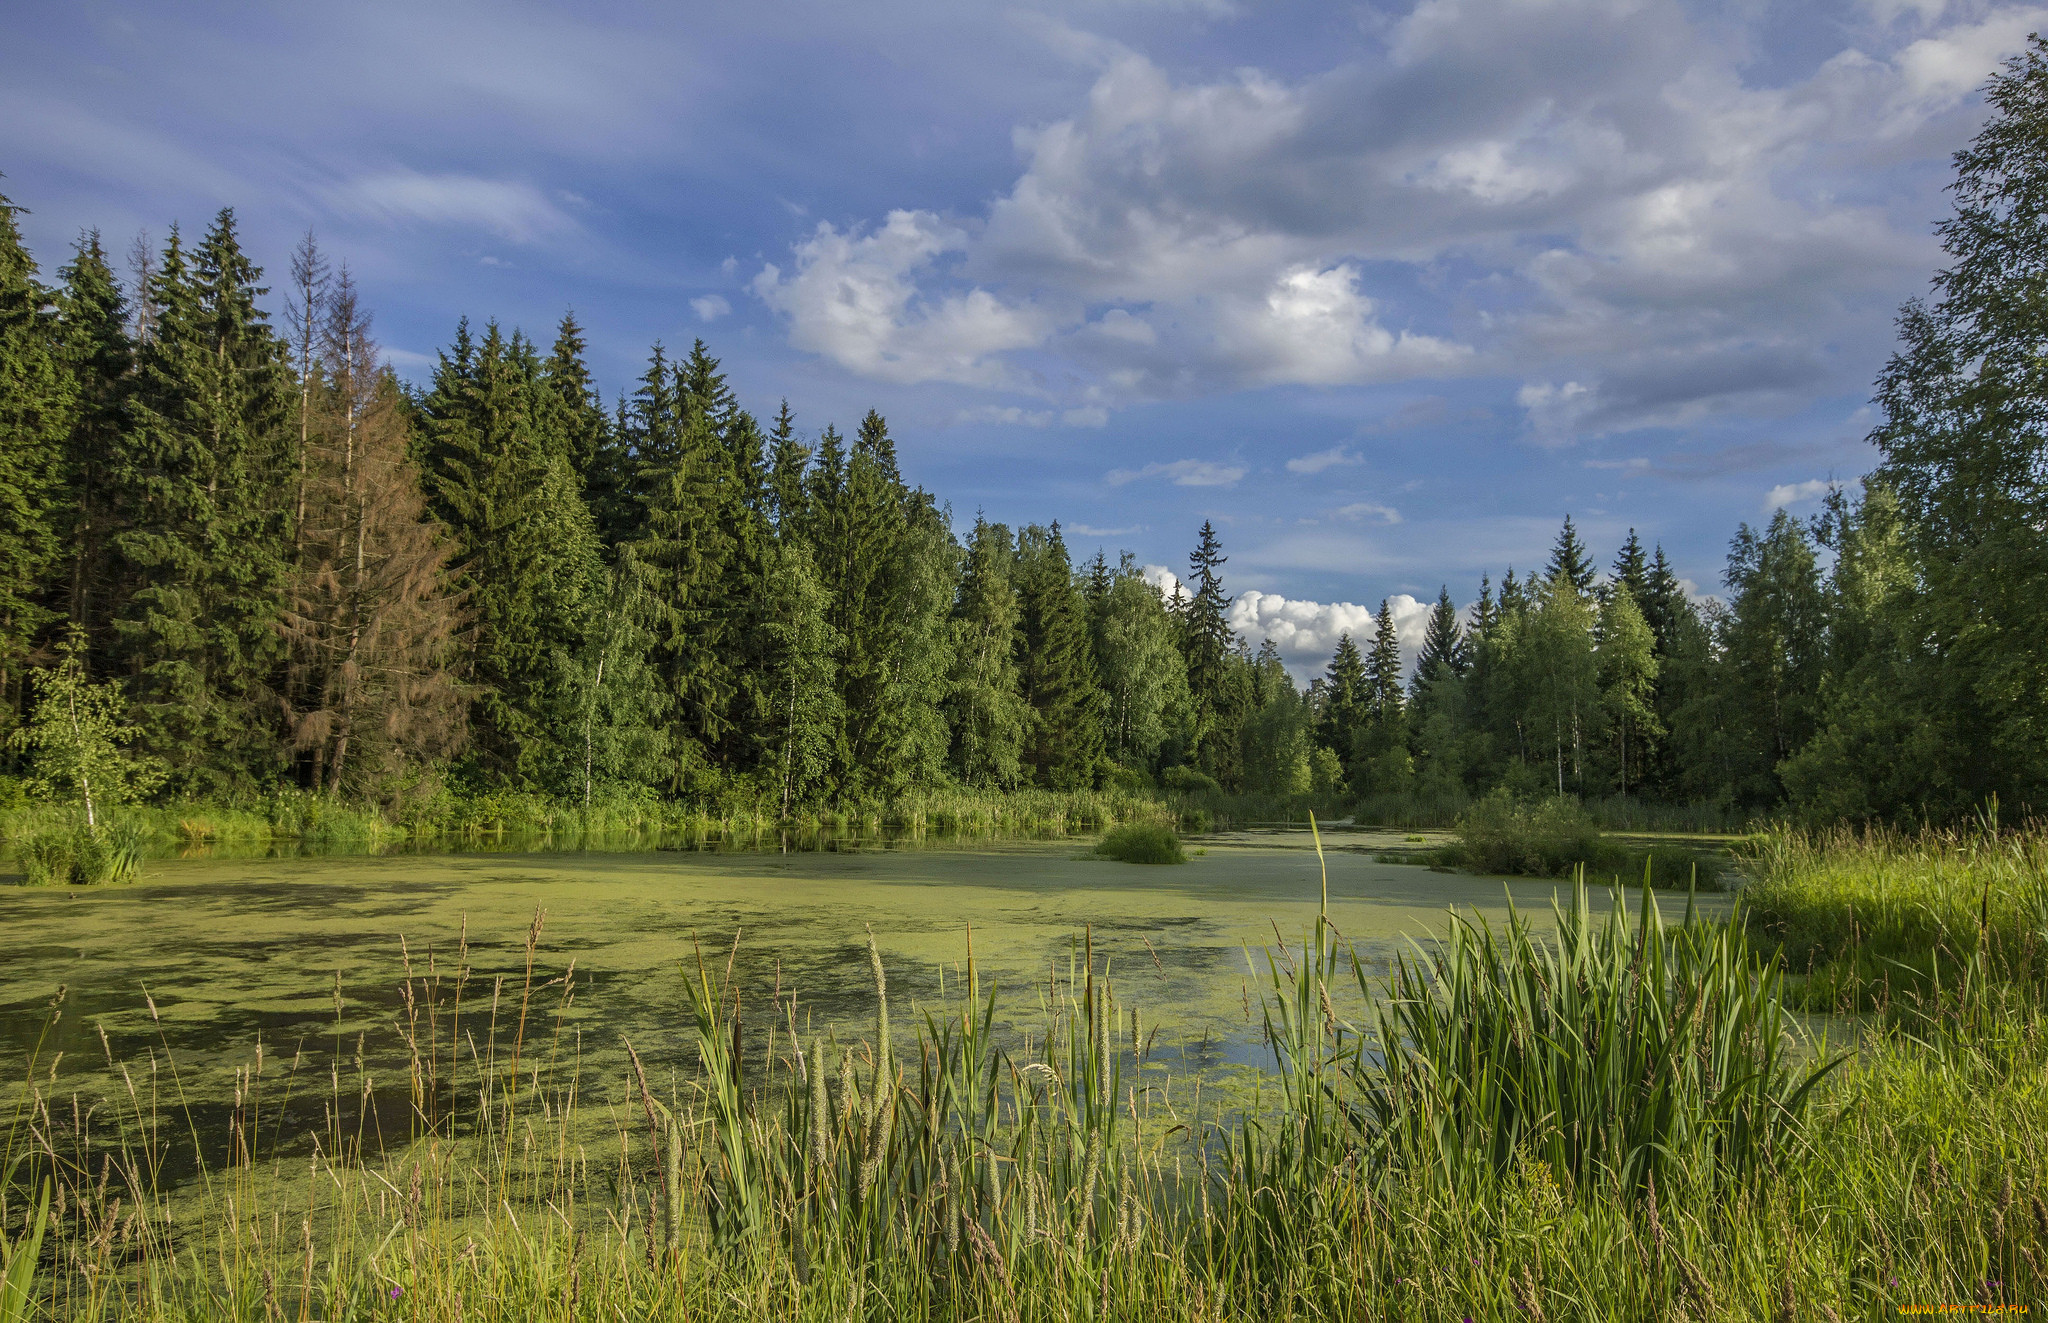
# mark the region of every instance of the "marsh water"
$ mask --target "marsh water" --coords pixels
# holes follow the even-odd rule
[[[1087,839],[995,842],[842,841],[828,850],[561,852],[158,860],[130,887],[0,890],[0,1099],[23,1092],[30,1055],[36,1055],[34,1088],[46,1098],[106,1093],[119,1063],[175,1062],[186,1102],[202,1114],[227,1107],[235,1068],[254,1061],[259,1042],[273,1064],[305,1052],[322,1061],[363,1055],[369,1072],[401,1073],[405,1048],[397,1032],[407,972],[448,971],[466,945],[473,1025],[501,975],[500,1020],[508,1023],[526,983],[526,938],[538,917],[527,1038],[618,1082],[628,1040],[655,1073],[688,1069],[688,1012],[681,981],[701,951],[715,974],[732,964],[751,1039],[765,1042],[771,1025],[865,1034],[874,1007],[865,943],[872,931],[889,971],[891,1008],[900,1027],[957,994],[971,944],[983,988],[996,985],[999,1023],[1034,1022],[1049,982],[1064,986],[1089,946],[1125,1005],[1140,1006],[1155,1058],[1184,1073],[1226,1074],[1265,1064],[1258,996],[1268,947],[1301,940],[1320,904],[1321,874],[1307,832],[1282,830],[1214,836],[1187,865],[1147,868],[1090,858]],[[1470,876],[1375,860],[1374,851],[1402,838],[1361,833],[1326,838],[1330,918],[1372,966],[1444,931],[1450,909],[1504,920],[1511,902],[1545,923],[1562,884]],[[1710,896],[1701,905],[1724,911],[1728,897]],[[1665,899],[1674,919],[1685,898]]]

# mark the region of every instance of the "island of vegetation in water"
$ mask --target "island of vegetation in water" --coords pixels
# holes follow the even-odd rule
[[[26,877],[90,882],[131,876],[153,833],[428,834],[508,821],[777,823],[905,808],[1106,828],[1138,821],[1163,852],[1174,824],[1344,808],[1376,822],[1459,824],[1458,861],[1537,873],[1593,863],[1601,825],[1724,827],[1783,817],[1743,846],[1735,915],[1666,924],[1651,892],[1598,914],[1575,892],[1550,934],[1453,920],[1439,945],[1374,969],[1327,920],[1269,950],[1257,1002],[1271,1091],[1224,1113],[1160,1075],[1143,1019],[1090,950],[1047,980],[1038,1030],[1000,1043],[976,976],[906,1033],[872,943],[873,1023],[865,1034],[749,1029],[716,953],[683,968],[691,1073],[592,1080],[530,1032],[578,986],[539,962],[537,918],[521,979],[473,987],[465,962],[405,971],[404,1079],[346,1075],[347,1044],[325,1050],[326,1125],[287,1170],[265,1100],[301,1079],[273,1056],[237,1068],[234,1106],[203,1136],[169,1055],[127,1062],[120,1094],[61,1102],[60,1061],[32,1047],[0,1148],[0,1318],[1117,1317],[1841,1318],[2031,1307],[2048,1281],[2048,843],[2025,819],[2048,803],[2048,585],[2039,338],[2048,268],[2048,48],[2038,40],[1991,85],[1992,119],[1962,154],[1934,299],[1909,306],[1877,394],[1879,468],[1807,525],[1783,512],[1732,539],[1723,603],[1695,603],[1659,552],[1630,537],[1604,577],[1568,517],[1547,565],[1483,582],[1469,615],[1444,591],[1411,676],[1386,607],[1308,692],[1231,631],[1216,530],[1200,529],[1186,592],[1162,597],[1128,557],[1075,562],[1059,525],[955,529],[939,499],[905,481],[884,418],[806,435],[785,406],[766,425],[739,405],[703,343],[674,363],[658,348],[624,408],[604,409],[571,317],[546,351],[516,330],[462,323],[420,391],[381,366],[354,284],[308,240],[291,259],[285,313],[274,326],[229,210],[190,245],[178,233],[125,290],[91,235],[45,285],[0,206],[0,707],[10,848]],[[1821,1047],[1803,1042],[1792,1011],[1856,1013],[1867,1035]],[[160,1180],[181,1145],[201,1190]]]

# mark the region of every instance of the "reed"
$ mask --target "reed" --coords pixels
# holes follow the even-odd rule
[[[968,956],[950,994],[896,1017],[879,948],[869,940],[872,1022],[810,1027],[796,997],[743,1005],[732,946],[684,962],[687,1057],[666,1074],[630,1051],[619,1070],[590,1067],[576,966],[549,963],[538,913],[512,975],[480,976],[464,946],[407,956],[395,1031],[408,1063],[402,1078],[375,1079],[359,1043],[376,1029],[338,987],[333,1041],[240,1063],[226,1117],[203,1126],[168,1043],[128,1067],[111,1097],[64,1099],[55,1064],[33,1051],[0,1161],[0,1228],[24,1246],[44,1188],[53,1191],[40,1249],[26,1252],[41,1316],[84,1319],[957,1319],[1454,1317],[1539,1319],[1889,1317],[1909,1303],[2029,1301],[2048,1279],[2048,1030],[2021,1001],[1954,1009],[1944,1036],[1883,1033],[1851,1059],[1810,1055],[1779,1008],[1777,975],[1754,959],[1740,926],[1662,919],[1650,894],[1597,914],[1583,886],[1546,936],[1518,914],[1500,931],[1463,921],[1386,969],[1350,948],[1324,914],[1296,945],[1267,950],[1262,1022],[1274,1059],[1268,1087],[1231,1114],[1202,1101],[1174,1052],[1152,1045],[1087,937],[1035,987],[1035,1017],[999,1033],[998,996]],[[320,1120],[309,1130],[288,1123],[315,1096]]]

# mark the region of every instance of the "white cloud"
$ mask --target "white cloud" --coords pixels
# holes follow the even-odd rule
[[[1141,571],[1145,581],[1153,586],[1163,598],[1171,599],[1176,591],[1181,588],[1181,581],[1176,574],[1166,567],[1154,564],[1145,564]]]
[[[1064,526],[1077,534],[1089,537],[1114,537],[1125,536],[1145,531],[1145,526],[1140,525],[1114,528],[1101,528],[1079,523],[1073,523]],[[1163,573],[1163,567],[1147,567],[1160,568]]]
[[[984,423],[1042,428],[1050,425],[1054,416],[1052,412],[1027,410],[1017,406],[985,405],[959,411],[955,416],[955,423]]]
[[[1051,328],[1047,317],[1027,305],[1006,303],[982,287],[925,297],[917,288],[916,277],[932,270],[940,256],[965,249],[966,235],[929,212],[897,210],[876,231],[842,233],[826,222],[796,248],[794,269],[786,275],[774,264],[765,265],[751,286],[764,303],[789,319],[792,345],[817,353],[860,375],[902,384],[936,380],[983,386],[1003,386],[1013,374],[996,356],[1042,343]]]
[[[2039,6],[1867,0],[1877,21],[1831,28],[1834,50],[1802,48],[1805,70],[1758,65],[1762,9],[1704,12],[1665,0],[1420,0],[1356,56],[1315,72],[1181,78],[1125,47],[1045,21],[1048,38],[1097,74],[1070,114],[1014,133],[1025,165],[983,215],[942,222],[927,212],[897,212],[875,233],[824,230],[798,247],[797,275],[764,272],[762,293],[790,317],[793,342],[869,376],[985,385],[1029,378],[1102,405],[1268,386],[1324,387],[1476,374],[1519,379],[1532,438],[1547,444],[1651,426],[1680,426],[1726,412],[1786,413],[1831,390],[1859,389],[1890,338],[1890,312],[1937,259],[1916,211],[1899,208],[1906,174],[1935,168],[1967,129],[1970,92],[2048,16]],[[1437,284],[1457,271],[1455,297]]]
[[[1061,421],[1068,426],[1098,428],[1106,426],[1109,415],[1107,410],[1098,406],[1084,406],[1065,410],[1061,414]]]
[[[1355,502],[1335,509],[1332,513],[1339,517],[1377,522],[1390,525],[1402,522],[1402,517],[1399,511],[1388,505],[1370,502]]]
[[[1264,639],[1271,639],[1283,658],[1299,674],[1317,671],[1327,664],[1342,634],[1349,633],[1362,650],[1369,647],[1374,632],[1377,607],[1348,602],[1327,604],[1254,590],[1242,593],[1232,604],[1229,620],[1234,630],[1255,649]],[[1424,641],[1433,602],[1423,602],[1407,594],[1395,594],[1387,600],[1406,664],[1412,664]]]
[[[1326,450],[1290,459],[1284,465],[1288,472],[1298,474],[1316,474],[1335,466],[1362,463],[1362,456],[1342,444]]]
[[[732,312],[730,303],[723,296],[712,294],[692,299],[689,304],[702,322],[709,323]]]
[[[528,243],[577,228],[574,221],[536,187],[527,183],[451,174],[428,175],[407,171],[394,171],[358,177],[323,191],[327,203],[337,210],[390,223],[414,221],[487,229],[515,242]]]
[[[1783,507],[1818,499],[1840,485],[1837,481],[1817,479],[1788,484],[1780,484],[1772,487],[1766,495],[1762,508],[1767,512]]]
[[[1124,469],[1114,470],[1105,476],[1110,486],[1122,486],[1137,480],[1155,477],[1167,477],[1174,485],[1194,487],[1222,487],[1234,485],[1249,471],[1243,466],[1221,464],[1206,460],[1185,459],[1166,463],[1154,462],[1136,470]]]

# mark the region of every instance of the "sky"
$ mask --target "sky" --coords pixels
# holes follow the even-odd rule
[[[1982,123],[1982,83],[2047,22],[2048,8],[1989,0],[1401,0],[1386,4],[1141,0],[608,3],[76,3],[15,9],[0,48],[0,181],[46,274],[90,227],[116,252],[234,207],[248,247],[280,286],[292,244],[307,231],[353,271],[399,373],[423,381],[461,316],[518,326],[545,343],[573,308],[608,392],[627,387],[657,339],[676,351],[703,337],[746,406],[767,415],[787,398],[806,432],[885,414],[908,478],[949,502],[957,525],[1060,521],[1078,555],[1129,551],[1164,583],[1213,520],[1240,630],[1307,675],[1389,598],[1411,646],[1441,586],[1467,605],[1484,575],[1540,567],[1566,513],[1604,565],[1632,527],[1703,594],[1717,591],[1730,536],[1781,507],[1810,515],[1828,486],[1872,467],[1870,386],[1892,349],[1897,308],[1929,288],[1952,157]]]

